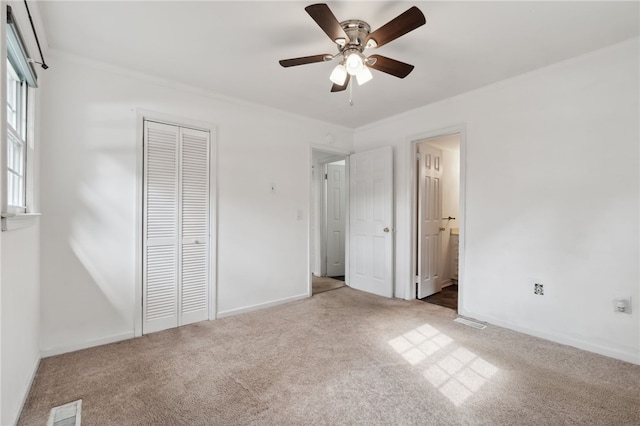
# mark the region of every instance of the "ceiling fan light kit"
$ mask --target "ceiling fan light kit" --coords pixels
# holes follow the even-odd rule
[[[282,60],[278,61],[282,67],[288,67],[312,63],[330,61],[341,56],[341,61],[332,71],[329,78],[333,85],[330,92],[337,92],[345,90],[349,83],[351,76],[355,76],[359,85],[365,84],[373,78],[370,68],[401,78],[405,77],[414,69],[412,65],[379,55],[371,55],[367,57],[364,53],[365,49],[371,49],[382,46],[419,27],[426,23],[425,17],[417,7],[412,7],[372,33],[369,24],[361,20],[348,20],[339,22],[325,3],[309,5],[304,9],[337,46],[339,52],[335,55],[325,54]]]
[[[363,66],[363,67],[356,75],[356,79],[359,85],[362,85],[369,81],[373,78],[373,76],[370,70],[365,66]]]
[[[364,55],[358,51],[354,49],[349,49],[349,51],[344,53],[346,67],[349,74],[353,76],[358,74],[364,67]]]
[[[335,84],[342,86],[345,82],[347,78],[347,70],[345,66],[341,63],[336,66],[332,72],[330,76],[330,81],[331,81]]]

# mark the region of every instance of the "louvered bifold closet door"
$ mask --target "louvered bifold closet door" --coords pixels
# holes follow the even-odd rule
[[[181,163],[182,176],[181,185],[181,227],[182,239],[181,262],[181,280],[179,314],[180,325],[208,319],[209,281],[209,155],[210,144],[208,132],[183,128],[181,135],[182,148]]]
[[[143,237],[144,241],[143,258],[143,334],[178,326],[178,281],[179,217],[178,213],[179,187],[179,127],[150,122],[145,122],[144,153],[144,212]]]

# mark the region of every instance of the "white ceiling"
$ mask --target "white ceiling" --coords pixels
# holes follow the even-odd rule
[[[336,52],[336,47],[303,9],[313,1],[235,1],[231,2],[213,1],[140,1],[46,1],[39,4],[49,48],[208,90],[219,94],[353,128],[357,127],[634,37],[639,35],[639,2],[537,2],[453,2],[355,1],[327,2],[338,20],[359,19],[369,22],[373,31],[415,4],[426,16],[427,24],[379,49],[377,53],[415,65],[414,71],[403,80],[375,71],[373,80],[365,85],[353,87],[354,107],[348,105],[348,92],[330,93],[329,74],[336,63],[317,63],[284,69],[277,62],[281,59]]]

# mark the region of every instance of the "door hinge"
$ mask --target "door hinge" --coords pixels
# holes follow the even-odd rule
[[[420,282],[420,277],[421,276],[417,275],[415,277],[415,284],[419,284]]]
[[[420,155],[418,152],[416,155],[416,160],[418,160],[419,161],[421,156]]]
[[[328,180],[328,175],[326,172],[324,176],[325,180]]]

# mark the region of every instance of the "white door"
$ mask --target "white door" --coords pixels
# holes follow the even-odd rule
[[[391,146],[350,155],[350,210],[349,221],[350,263],[348,284],[354,288],[387,297],[393,297],[393,155]]]
[[[439,273],[440,266],[442,214],[442,195],[441,191],[442,181],[442,151],[423,143],[418,145],[419,171],[418,216],[418,235],[419,239],[418,250],[418,298],[423,298],[435,293],[441,291],[441,281]]]
[[[145,122],[144,135],[144,175],[145,183],[143,216],[145,222],[143,226],[143,334],[177,326],[178,302],[177,294],[178,286],[178,270],[177,266],[178,252],[178,199],[179,183],[178,179],[179,143],[179,131],[177,127]]]
[[[144,133],[144,196],[143,219],[143,333],[149,333],[198,321],[208,319],[209,283],[209,214],[209,151],[210,140],[208,132],[152,122],[145,120]]]
[[[179,260],[179,266],[181,271],[179,320],[178,325],[183,325],[208,319],[209,307],[209,262],[210,254],[209,229],[210,219],[209,180],[210,172],[209,168],[210,148],[209,132],[185,128],[181,128],[181,216],[181,256]]]
[[[326,237],[327,244],[326,249],[327,256],[326,275],[330,277],[340,276],[344,276],[345,272],[345,250],[346,212],[346,193],[345,170],[346,168],[344,164],[326,164],[326,228],[327,232]]]

